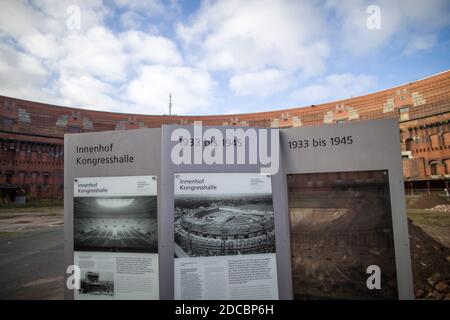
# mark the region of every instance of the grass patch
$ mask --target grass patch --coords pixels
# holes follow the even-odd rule
[[[57,214],[62,210],[63,206],[63,199],[49,199],[47,200],[31,200],[24,204],[9,203],[5,204],[0,204],[0,214],[5,213],[10,213],[31,212],[48,212],[52,213]]]
[[[41,199],[39,200],[30,200],[26,202],[28,203],[22,204],[17,204],[13,202],[7,203],[8,204],[1,203],[0,206],[0,210],[6,209],[27,208],[51,207],[59,207],[63,206],[63,200],[61,199]]]
[[[419,225],[423,225],[437,227],[448,227],[450,231],[450,213],[429,212],[423,209],[408,209],[407,212],[408,217],[415,223]]]
[[[5,237],[11,237],[19,235],[22,232],[16,231],[4,231],[0,232],[0,238]]]

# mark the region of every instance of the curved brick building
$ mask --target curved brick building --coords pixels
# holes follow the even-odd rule
[[[313,106],[249,114],[205,116],[180,116],[127,114],[103,112],[56,106],[0,96],[0,197],[13,199],[18,195],[25,195],[29,198],[63,198],[63,134],[68,133],[131,129],[143,127],[159,127],[163,124],[188,124],[201,119],[205,125],[229,125],[271,127],[287,127],[308,126],[386,118],[398,118],[401,137],[406,190],[417,189],[444,189],[450,176],[450,70],[430,77],[403,85],[363,96]]]

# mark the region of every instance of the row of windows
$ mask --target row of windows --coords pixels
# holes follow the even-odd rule
[[[34,171],[30,172],[22,171],[15,172],[11,170],[4,170],[0,172],[0,180],[3,176],[4,183],[9,184],[18,183],[22,184],[33,183],[39,183],[46,184],[50,183],[50,180],[52,177],[62,181],[63,177],[63,170],[57,170],[52,173],[50,172],[40,172]]]
[[[0,160],[0,164],[3,166],[11,166],[28,165],[32,165],[37,166],[35,165],[50,167],[57,167],[62,166],[63,162],[61,161],[36,161],[16,160]]]
[[[36,153],[39,155],[46,153],[51,156],[58,157],[62,157],[63,153],[63,144],[38,143],[34,142],[0,139],[0,150],[8,151],[13,152],[25,152],[25,154]]]
[[[367,99],[363,99],[364,105],[360,101],[356,104],[352,102],[345,107],[352,107],[358,112],[360,117],[369,118],[378,118],[383,117],[383,104],[384,98],[375,98],[381,102],[375,106],[367,103]],[[421,105],[420,108],[405,106],[398,108],[398,114],[401,121],[409,120],[411,116],[411,112],[418,115],[422,116],[429,111],[436,113],[436,108],[445,107],[442,98],[436,103],[427,103],[427,105]],[[33,129],[55,130],[60,134],[61,128],[63,132],[65,130],[60,127],[57,128],[52,122],[46,125],[39,126],[39,123],[44,123],[54,120],[57,115],[51,116],[43,114],[29,113],[36,118],[36,123],[32,126],[27,125],[26,128]],[[324,110],[316,111],[312,110],[308,113],[302,112],[296,115],[306,122],[310,122],[323,121],[324,116],[328,111],[335,112],[335,107],[330,106],[329,110]],[[159,126],[163,123],[186,123],[192,121],[185,118],[177,119],[165,119],[161,116],[161,118],[149,119],[138,121],[141,125],[151,127],[156,124]],[[118,120],[96,119],[96,131],[109,130],[114,130],[120,122],[128,123],[130,121],[124,120]],[[90,131],[94,129],[93,125],[88,128],[76,125],[70,125],[65,128],[70,132]],[[239,117],[237,121],[232,119],[228,122],[238,122],[243,121],[252,124],[261,121],[243,117]],[[204,123],[215,122],[222,122],[228,120],[219,118],[217,119],[205,119]],[[286,118],[285,113],[274,117]],[[434,97],[430,97],[432,100]],[[48,121],[44,120],[48,118]]]
[[[430,161],[431,176],[432,175],[436,175],[440,174],[439,170],[439,166],[441,165],[438,161]],[[445,174],[450,174],[450,159],[444,159],[442,162],[442,165],[443,165],[445,170]]]

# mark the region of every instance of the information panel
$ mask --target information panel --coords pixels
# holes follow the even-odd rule
[[[282,203],[286,201],[282,171],[280,169],[279,129],[222,126],[212,127],[196,124],[188,126],[163,126],[162,135],[161,183],[162,187],[162,213],[159,224],[164,227],[159,240],[169,250],[160,250],[161,279],[165,285],[161,287],[161,297],[165,299],[208,300],[227,299],[292,299],[292,291],[289,259],[289,220]]]
[[[413,299],[412,276],[401,161],[398,126],[397,121],[389,119],[315,127],[285,129],[281,133],[281,152],[283,158],[286,196],[286,209],[290,222],[290,241],[293,299]]]
[[[75,265],[79,266],[81,274],[79,288],[75,293],[75,299],[155,299],[159,298],[158,259],[157,201],[157,176],[126,176],[124,177],[100,177],[78,178],[74,179],[74,219],[73,223],[74,245],[74,259]]]
[[[274,213],[272,197],[271,177],[257,173],[176,173],[174,180],[175,284],[175,299],[278,299],[275,245]]]
[[[357,297],[361,299],[398,299],[397,283],[388,175],[387,171],[363,171],[308,174],[292,174],[287,177],[289,197],[289,212],[291,224],[291,242],[293,277],[295,299],[321,298],[326,299],[343,299]],[[366,268],[375,264],[382,272],[383,290],[368,290]]]
[[[159,217],[161,169],[160,163],[161,133],[160,129],[123,130],[89,133],[66,134],[64,144],[64,225],[65,299],[94,300],[105,300],[126,299],[147,300],[160,298],[160,265],[161,244],[159,240],[160,221]]]

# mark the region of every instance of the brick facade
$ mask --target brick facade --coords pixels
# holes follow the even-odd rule
[[[202,121],[204,125],[225,125],[271,127],[286,127],[309,126],[387,118],[398,118],[401,139],[404,174],[407,188],[444,188],[450,178],[450,70],[436,75],[400,86],[363,96],[307,107],[248,114],[204,116],[145,115],[113,113],[63,107],[0,96],[0,190],[1,194],[25,194],[32,198],[63,198],[63,135],[67,133],[88,132],[111,130],[121,130],[145,127],[159,127],[163,124],[191,124],[195,121]]]

